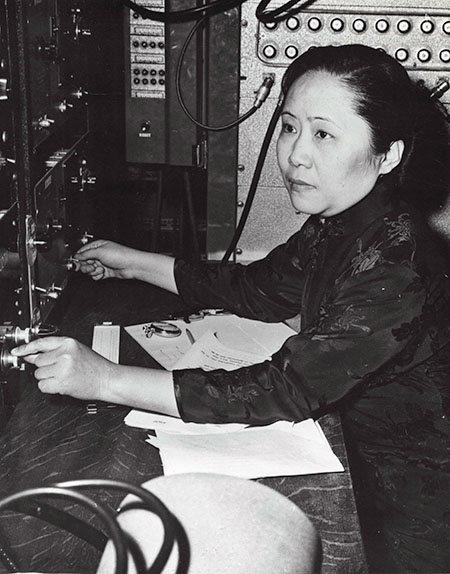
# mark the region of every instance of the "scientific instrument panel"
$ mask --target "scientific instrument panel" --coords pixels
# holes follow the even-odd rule
[[[91,236],[83,214],[83,201],[95,182],[95,175],[91,172],[88,160],[89,136],[88,107],[85,100],[87,57],[86,39],[91,35],[86,23],[89,12],[84,1],[35,0],[1,0],[0,5],[0,325],[0,378],[13,384],[1,385],[3,414],[7,404],[13,405],[18,391],[21,367],[10,352],[12,347],[49,332],[52,328],[46,324],[46,320],[65,287],[72,267],[71,254]]]

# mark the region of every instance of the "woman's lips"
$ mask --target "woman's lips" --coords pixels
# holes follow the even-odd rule
[[[289,181],[291,189],[295,191],[298,190],[302,190],[306,188],[311,188],[315,187],[311,184],[303,180],[299,179],[294,179],[290,178]]]

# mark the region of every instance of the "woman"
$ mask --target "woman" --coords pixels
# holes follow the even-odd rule
[[[38,339],[13,351],[37,367],[35,373],[43,392],[68,394],[83,399],[97,399],[151,409],[198,422],[243,422],[263,425],[279,419],[300,420],[339,409],[348,442],[369,563],[373,572],[448,572],[450,568],[448,541],[450,470],[450,425],[448,419],[450,400],[450,283],[447,265],[413,201],[430,203],[431,180],[424,185],[416,178],[436,173],[447,147],[424,139],[428,132],[437,137],[438,116],[427,97],[410,80],[404,69],[384,52],[358,45],[309,49],[288,68],[283,81],[284,100],[277,151],[280,169],[294,209],[311,215],[300,231],[262,260],[248,265],[215,266],[195,265],[160,255],[139,252],[107,241],[96,241],[78,251],[82,271],[97,279],[112,277],[142,279],[181,295],[190,305],[223,307],[237,314],[269,322],[287,320],[294,324],[300,316],[302,327],[269,361],[232,372],[187,370],[170,373],[110,364],[73,340],[57,338]]]

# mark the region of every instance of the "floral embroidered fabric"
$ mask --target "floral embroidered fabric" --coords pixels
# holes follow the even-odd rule
[[[272,360],[232,372],[191,370],[174,372],[175,390],[183,419],[201,422],[245,422],[251,424],[267,424],[279,419],[298,420],[339,409],[345,431],[369,561],[372,572],[449,572],[450,476],[450,255],[442,253],[421,217],[411,206],[391,201],[389,190],[379,185],[371,194],[345,212],[325,220],[311,215],[300,231],[262,260],[245,266],[237,264],[208,266],[176,261],[175,274],[180,295],[190,306],[219,306],[240,315],[269,322],[301,318],[302,331],[288,339]]]

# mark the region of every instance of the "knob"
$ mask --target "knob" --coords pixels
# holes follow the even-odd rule
[[[18,345],[30,342],[31,338],[31,329],[29,328],[22,329],[18,326],[6,325],[0,325],[0,342],[3,343],[8,342],[14,345]]]
[[[11,369],[17,369],[22,368],[23,362],[20,358],[12,355],[10,351],[3,347],[0,354],[0,369],[3,373]]]
[[[54,120],[49,118],[45,115],[43,117],[38,120],[38,126],[43,129],[46,129],[50,127],[54,122]]]
[[[8,99],[8,95],[7,80],[6,78],[0,78],[0,100],[6,100]]]
[[[85,245],[91,241],[94,237],[93,235],[88,233],[89,232],[85,232],[81,238],[80,241],[82,245]]]
[[[36,292],[42,294],[43,298],[55,300],[59,298],[62,288],[54,285],[52,285],[47,289],[38,286],[34,286],[33,289]]]
[[[30,243],[31,246],[41,246],[48,247],[48,241],[46,240],[31,240]]]
[[[59,111],[63,113],[67,111],[67,109],[72,108],[73,108],[73,104],[69,103],[65,100],[63,100],[58,106]]]

